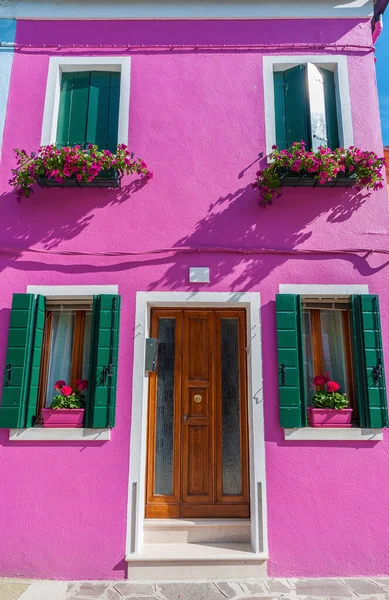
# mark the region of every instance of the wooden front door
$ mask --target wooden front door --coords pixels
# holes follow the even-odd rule
[[[196,310],[154,309],[151,320],[151,336],[159,339],[157,372],[149,375],[148,448],[146,518],[225,518],[249,517],[248,444],[246,370],[246,326],[244,310]]]

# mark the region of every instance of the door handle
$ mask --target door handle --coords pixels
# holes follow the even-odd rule
[[[188,413],[187,415],[186,413],[183,418],[184,422],[185,423],[186,423],[189,417]]]

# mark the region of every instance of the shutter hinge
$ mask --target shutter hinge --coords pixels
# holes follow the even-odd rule
[[[10,363],[6,365],[5,370],[5,375],[6,379],[5,384],[6,386],[10,385],[12,374],[12,363]]]
[[[250,348],[248,345],[245,349],[247,355],[251,354],[250,353]]]
[[[286,384],[286,368],[284,363],[278,366],[280,366],[281,384],[283,386],[287,385]]]
[[[376,387],[377,387],[379,383],[382,376],[382,358],[379,358],[377,364],[372,370],[372,375],[375,388]]]

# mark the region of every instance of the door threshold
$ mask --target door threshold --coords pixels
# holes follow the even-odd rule
[[[230,544],[226,543],[216,544],[193,543],[169,544],[145,544],[137,554],[132,554],[126,557],[128,565],[128,580],[150,580],[155,581],[168,580],[178,580],[198,578],[210,580],[217,578],[238,579],[246,579],[262,577],[266,577],[266,561],[269,557],[264,553],[255,553],[251,544],[242,543]]]
[[[243,518],[242,519],[226,518],[149,518],[144,520],[144,528],[149,529],[166,527],[166,528],[194,527],[198,526],[209,527],[219,526],[221,527],[244,526],[250,526],[252,520]]]

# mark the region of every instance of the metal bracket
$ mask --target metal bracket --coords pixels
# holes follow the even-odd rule
[[[283,362],[280,366],[279,364],[280,368],[281,380],[281,385],[284,386],[286,385],[286,367],[284,363]]]
[[[373,366],[372,374],[374,386],[376,386],[377,387],[379,383],[383,373],[382,358],[379,358],[376,366],[374,368]]]
[[[6,386],[10,385],[12,374],[12,363],[8,363],[5,367],[5,375],[6,379],[5,384]]]

